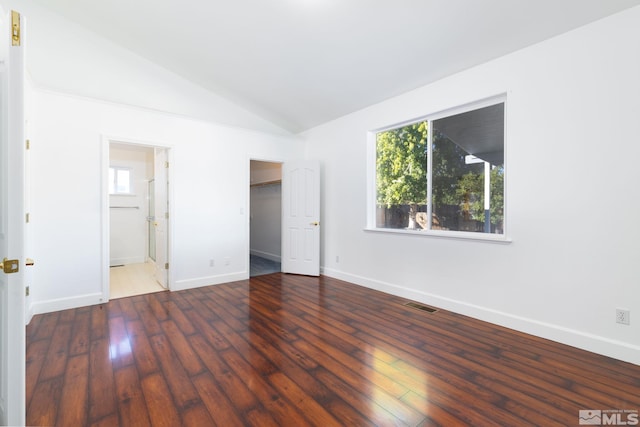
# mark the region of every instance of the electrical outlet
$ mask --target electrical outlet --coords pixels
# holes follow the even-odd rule
[[[214,267],[215,265],[215,261],[214,259],[210,259],[209,261],[209,265],[210,267]]]
[[[224,260],[224,264],[225,266],[229,266],[231,263],[231,261],[229,257],[225,257]]]
[[[339,256],[337,256],[335,257],[336,263],[338,263],[340,262]]]
[[[627,325],[630,325],[630,311],[626,309],[617,308],[616,311],[616,323]]]

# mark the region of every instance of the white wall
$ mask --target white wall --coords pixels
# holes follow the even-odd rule
[[[123,195],[115,194],[109,196],[110,232],[110,265],[124,265],[145,262],[148,256],[148,223],[146,219],[149,213],[148,184],[153,177],[154,153],[153,148],[141,146],[129,145],[111,144],[109,151],[109,166],[125,167],[130,169],[131,176],[132,194]]]
[[[108,153],[105,143],[107,137],[125,142],[136,141],[171,147],[170,168],[172,208],[170,222],[170,285],[173,290],[248,278],[248,230],[249,158],[267,158],[281,161],[302,156],[302,144],[294,138],[277,136],[225,127],[205,122],[104,102],[36,90],[34,94],[32,149],[32,209],[34,245],[34,258],[38,260],[32,291],[32,312],[37,313],[101,302],[103,298],[105,268],[108,272],[108,235],[103,234],[107,217],[103,212],[107,202],[103,179]],[[229,258],[229,265],[219,261],[211,268],[208,261]]]
[[[632,362],[640,364],[640,229],[638,218],[640,203],[636,187],[640,180],[638,126],[640,103],[640,6],[585,27],[458,74],[326,124],[304,133],[308,157],[320,159],[323,165],[322,215],[323,219],[323,273]],[[379,128],[501,93],[507,93],[506,209],[509,244],[366,232],[367,131]],[[615,324],[615,307],[631,309],[631,326]]]

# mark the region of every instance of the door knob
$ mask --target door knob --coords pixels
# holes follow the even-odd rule
[[[311,222],[310,225],[314,226],[318,226],[319,224],[319,222],[317,221],[313,222]]]
[[[19,271],[19,260],[15,259],[16,260],[10,260],[6,258],[5,257],[1,263],[0,261],[0,270],[4,271],[5,274],[10,274],[15,273]]]
[[[25,265],[28,266],[33,266],[34,264],[34,260],[30,258],[26,258]]]

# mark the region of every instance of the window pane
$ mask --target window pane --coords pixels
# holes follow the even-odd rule
[[[130,171],[126,169],[118,169],[116,172],[116,193],[131,193],[130,186]]]
[[[132,194],[131,181],[131,171],[129,168],[117,167],[109,167],[109,173],[108,180],[109,194]]]
[[[381,228],[423,230],[422,229],[504,234],[504,101],[496,104],[451,115],[435,120],[428,120],[377,133],[376,138],[376,227]]]
[[[427,192],[427,160],[428,122],[424,121],[376,134],[376,173],[377,193],[376,226],[383,228],[400,228],[419,229],[426,228],[424,221],[417,221],[424,218],[424,214],[418,214],[418,212],[426,212]]]
[[[502,103],[433,121],[432,174],[432,229],[503,234],[504,164],[504,104]]]

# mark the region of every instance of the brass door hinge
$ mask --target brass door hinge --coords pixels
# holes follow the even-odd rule
[[[165,168],[169,168],[169,162],[167,161],[165,161]]]
[[[26,223],[29,223],[30,221],[30,213],[26,213],[25,215],[25,219]]]
[[[29,296],[30,294],[30,287],[28,286],[26,286],[25,291],[25,296]]]
[[[20,15],[17,11],[12,11],[11,15],[12,15],[11,22],[12,20],[12,46],[20,46],[21,42],[20,25]]]
[[[165,269],[167,269],[168,271],[169,267],[169,263],[165,263]]]
[[[26,150],[30,150],[30,140],[27,139],[26,142]]]

